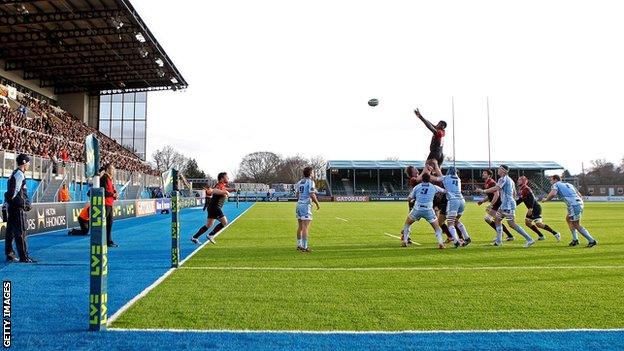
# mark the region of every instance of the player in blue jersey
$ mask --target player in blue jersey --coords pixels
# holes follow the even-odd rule
[[[486,194],[493,193],[498,190],[501,198],[501,204],[496,214],[495,221],[497,236],[494,242],[495,246],[502,246],[502,220],[506,219],[509,226],[525,238],[526,242],[524,246],[528,248],[534,244],[535,242],[531,236],[520,226],[515,222],[516,196],[516,190],[514,181],[508,176],[509,168],[507,165],[501,165],[498,169],[498,173],[499,179],[496,186],[484,190],[482,189],[477,189],[478,193]]]
[[[313,181],[311,177],[312,171],[312,167],[304,167],[303,174],[304,178],[295,184],[295,190],[298,200],[296,208],[296,216],[298,221],[297,238],[297,250],[304,252],[312,252],[308,245],[309,228],[312,220],[312,202],[314,202],[318,211],[320,208],[316,195],[316,189]]]
[[[410,199],[415,199],[415,204],[407,217],[402,232],[402,247],[407,247],[408,245],[411,225],[415,222],[424,219],[429,222],[435,232],[435,235],[438,242],[438,248],[443,249],[445,248],[442,236],[442,231],[438,223],[433,206],[433,199],[436,193],[444,193],[445,190],[435,185],[430,183],[431,178],[429,173],[423,173],[421,176],[422,182],[414,187],[408,198]]]
[[[443,185],[446,191],[447,203],[446,215],[448,228],[453,240],[455,246],[466,246],[471,243],[471,239],[466,228],[460,220],[465,208],[465,200],[461,191],[461,180],[454,166],[449,166],[445,175],[437,178]],[[460,232],[464,242],[460,242],[457,232],[456,227]]]
[[[573,185],[562,181],[560,175],[552,175],[551,180],[552,188],[550,192],[543,201],[548,201],[557,196],[566,203],[568,213],[566,217],[567,222],[572,235],[572,240],[568,246],[577,246],[579,243],[577,231],[581,233],[588,241],[587,247],[593,247],[598,243],[580,223],[584,206],[581,194],[578,191]]]

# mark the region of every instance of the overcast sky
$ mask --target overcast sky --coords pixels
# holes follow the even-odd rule
[[[187,91],[149,93],[147,155],[168,143],[198,162],[200,167],[214,176],[218,171],[234,171],[245,153],[268,150],[285,155],[323,156],[327,159],[383,159],[390,157],[421,160],[427,157],[430,133],[413,115],[413,107],[419,107],[423,115],[435,122],[444,118],[449,124],[444,153],[452,157],[452,137],[454,128],[457,160],[484,160],[488,159],[486,97],[490,99],[493,160],[555,160],[576,173],[592,159],[603,158],[618,164],[624,155],[624,49],[622,45],[624,4],[616,1],[359,1],[251,1],[131,0],[135,7],[189,84]],[[451,96],[455,101],[455,127],[451,122]],[[374,109],[366,104],[371,97],[381,100]]]

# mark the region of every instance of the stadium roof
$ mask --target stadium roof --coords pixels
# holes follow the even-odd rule
[[[78,92],[109,92],[181,89],[188,87],[186,82],[128,0],[34,0],[20,1],[0,0],[0,59],[4,60],[5,71],[22,70],[24,80],[38,79],[41,87],[53,87],[55,94]],[[174,24],[174,19],[168,23]]]
[[[327,162],[327,169],[402,169],[410,165],[419,168],[424,166],[425,161],[403,161],[381,160],[377,161],[353,160],[331,160]],[[532,170],[551,170],[564,169],[564,167],[557,163],[552,161],[492,161],[492,168],[497,167],[502,164],[508,165],[511,169]],[[479,170],[488,168],[488,161],[456,161],[456,167],[459,169],[470,169]],[[446,161],[444,166],[448,166],[453,161]]]

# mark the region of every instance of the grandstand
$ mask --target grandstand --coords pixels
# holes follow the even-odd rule
[[[119,140],[115,140],[98,131],[102,96],[119,95],[160,90],[175,90],[187,88],[186,82],[128,0],[101,0],[94,2],[87,0],[3,2],[0,17],[0,95],[6,97],[8,104],[0,107],[0,187],[6,187],[6,179],[14,168],[16,154],[25,153],[31,156],[33,168],[27,173],[30,194],[36,202],[55,201],[62,184],[68,184],[72,200],[83,200],[88,189],[87,181],[84,177],[84,138],[94,132],[101,142],[101,163],[113,163],[119,169],[114,182],[120,186],[127,184],[121,198],[136,198],[149,196],[148,188],[160,186],[159,174],[140,158],[136,151],[123,147]],[[123,126],[130,125],[123,135],[133,135],[135,124],[127,124],[125,113]],[[144,121],[141,139],[144,145]]]
[[[378,197],[407,196],[409,192],[408,179],[404,171],[407,166],[413,166],[422,170],[425,161],[396,161],[388,160],[370,161],[354,160],[350,161],[344,160],[329,160],[326,167],[326,178],[332,195],[358,195]],[[563,170],[564,167],[553,161],[492,161],[491,168],[495,168],[502,164],[509,165],[512,169],[510,176],[515,179],[523,175],[529,178],[531,184],[539,195],[548,192],[549,184],[544,171],[555,170]],[[462,181],[463,190],[465,195],[474,195],[474,190],[478,187],[482,187],[481,172],[488,168],[488,161],[457,161],[456,166]]]

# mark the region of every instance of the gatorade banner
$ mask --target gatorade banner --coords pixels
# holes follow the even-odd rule
[[[94,176],[98,173],[99,169],[100,162],[99,147],[99,142],[93,133],[86,137],[85,142],[85,177],[90,178]]]

